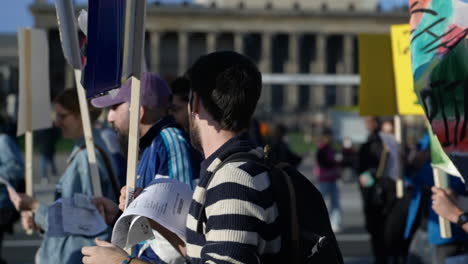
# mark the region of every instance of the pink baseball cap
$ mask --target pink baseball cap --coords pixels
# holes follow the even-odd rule
[[[141,105],[148,107],[166,107],[170,105],[170,101],[171,91],[167,83],[157,75],[149,72],[142,73],[141,84]],[[121,88],[110,91],[108,94],[91,100],[91,104],[96,107],[101,108],[108,107],[126,102],[130,102],[131,96],[131,79],[129,79]]]

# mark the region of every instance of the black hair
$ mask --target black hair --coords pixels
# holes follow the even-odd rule
[[[231,51],[216,52],[200,57],[189,70],[186,75],[190,82],[190,89],[199,96],[204,106],[215,121],[219,123],[221,129],[238,132],[248,128],[261,93],[262,83],[261,73],[253,62],[246,57],[238,53]]]
[[[176,95],[186,102],[189,102],[190,83],[189,79],[185,76],[180,76],[173,80],[170,85],[172,94],[172,96]]]

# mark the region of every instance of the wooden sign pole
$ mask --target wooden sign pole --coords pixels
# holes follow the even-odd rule
[[[396,194],[397,198],[402,198],[404,195],[404,191],[403,172],[403,168],[402,164],[403,160],[401,159],[400,152],[402,145],[403,140],[402,139],[403,130],[401,116],[399,115],[395,115],[394,117],[395,131],[395,138],[397,142],[398,146],[397,168],[398,176],[397,174],[396,187]]]
[[[32,70],[31,37],[31,33],[30,29],[24,29],[25,49],[25,61],[26,59],[25,68],[25,78],[26,112],[26,116],[25,149],[25,189],[27,195],[33,197],[34,193],[33,192],[33,143],[32,116]],[[33,235],[33,230],[25,230],[28,235]]]
[[[95,197],[103,197],[102,189],[96,155],[92,131],[92,124],[90,118],[88,103],[86,96],[85,91],[80,82],[81,78],[81,71],[76,69],[74,70],[75,76],[76,88],[77,90],[80,108],[80,112],[83,126],[85,142],[87,152],[88,160],[90,166],[91,172],[90,176],[92,181],[93,193]]]
[[[145,32],[146,0],[126,1],[125,35],[124,42],[124,64],[123,75],[131,74],[131,94],[130,109],[129,132],[128,152],[126,184],[127,189],[126,200],[126,207],[132,202],[136,186],[136,181],[138,157],[138,152],[140,133],[139,123],[140,119],[141,76],[142,75],[141,68],[143,56]]]

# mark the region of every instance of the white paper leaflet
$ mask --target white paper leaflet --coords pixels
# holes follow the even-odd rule
[[[193,192],[188,185],[172,179],[157,179],[154,184],[146,188],[128,207],[117,221],[113,230],[112,239],[113,244],[122,248],[127,248],[154,237],[148,219],[156,222],[177,235],[185,241],[186,218],[189,210]]]

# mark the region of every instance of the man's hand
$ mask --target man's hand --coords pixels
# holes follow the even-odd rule
[[[34,230],[38,230],[38,228],[34,220],[33,215],[31,212],[26,211],[22,211],[21,214],[21,221],[22,227],[24,231]]]
[[[87,247],[83,247],[81,251],[83,255],[83,264],[120,264],[125,260],[128,255],[125,251],[115,246],[108,242],[95,238],[96,246]]]
[[[105,216],[105,220],[108,225],[114,225],[120,213],[120,211],[118,205],[111,200],[105,197],[100,197],[92,200],[93,203],[101,213]]]
[[[463,213],[460,209],[456,204],[456,202],[452,200],[447,192],[443,189],[434,186],[432,189],[433,194],[432,197],[433,202],[432,205],[432,209],[439,215],[453,223],[457,223],[459,216]]]
[[[15,207],[17,211],[35,211],[39,205],[39,203],[33,198],[23,193],[14,193],[14,194],[9,191],[10,193],[10,199]]]
[[[123,211],[125,210],[125,206],[127,195],[127,187],[125,186],[121,188],[121,191],[119,199],[119,209]],[[133,198],[136,198],[143,190],[143,188],[135,188],[134,195],[133,193]]]
[[[152,229],[155,230],[171,243],[174,248],[177,249],[182,256],[186,256],[187,255],[186,250],[186,245],[184,241],[174,233],[158,223],[148,218],[149,223]]]

